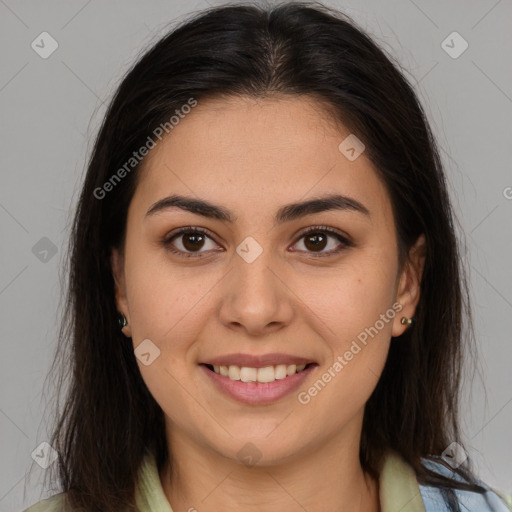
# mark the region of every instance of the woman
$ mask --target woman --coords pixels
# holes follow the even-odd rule
[[[323,7],[293,3],[267,9],[240,5],[206,10],[168,34],[144,55],[123,80],[109,108],[96,141],[77,210],[71,242],[68,314],[62,328],[60,357],[65,366],[65,340],[69,338],[73,365],[69,394],[50,444],[57,450],[62,492],[27,509],[31,512],[60,510],[143,511],[376,511],[507,510],[506,499],[473,476],[459,434],[457,411],[461,361],[471,339],[461,335],[469,311],[448,193],[435,141],[414,91],[388,57],[347,17]]]

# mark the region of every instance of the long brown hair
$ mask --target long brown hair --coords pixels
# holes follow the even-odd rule
[[[134,490],[140,462],[147,451],[155,452],[159,469],[172,454],[167,453],[163,412],[149,392],[139,372],[132,346],[118,328],[110,254],[113,247],[123,250],[128,207],[137,185],[138,163],[101,198],[98,192],[161,125],[192,97],[198,101],[218,95],[261,97],[272,93],[314,96],[328,106],[329,111],[364,142],[367,154],[383,178],[392,201],[402,263],[408,249],[422,233],[426,236],[427,254],[421,285],[421,294],[413,327],[393,341],[383,373],[366,406],[359,455],[363,469],[376,476],[385,450],[394,449],[414,468],[420,482],[465,487],[425,469],[420,460],[439,454],[453,441],[461,442],[457,417],[463,355],[474,350],[468,294],[459,254],[454,221],[440,156],[425,114],[412,88],[396,63],[347,16],[318,4],[291,3],[265,8],[253,5],[220,6],[201,12],[174,29],[150,48],[124,77],[109,106],[93,148],[73,223],[68,252],[68,285],[57,353],[52,368],[61,372],[57,382],[59,398],[67,385],[64,407],[56,407],[55,424],[50,443],[59,453],[54,469],[71,505],[89,511],[117,512],[134,508]]]

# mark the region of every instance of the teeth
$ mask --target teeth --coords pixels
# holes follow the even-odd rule
[[[235,365],[227,366],[222,366],[214,365],[213,367],[215,372],[232,380],[238,380],[244,382],[252,382],[269,383],[275,380],[279,380],[303,371],[306,366],[305,364],[299,365],[292,364],[292,365],[279,364],[279,365],[260,368],[240,367]]]
[[[275,378],[278,379],[284,379],[287,375],[287,366],[283,364],[282,364],[275,366]]]
[[[236,366],[233,365],[228,367],[228,377],[232,380],[241,380],[240,377],[240,368],[237,366]]]
[[[243,382],[256,382],[257,380],[257,376],[258,370],[254,368],[242,367],[240,370],[240,380]]]
[[[262,383],[266,383],[273,382],[275,379],[275,372],[274,367],[270,366],[262,368],[259,368],[257,372],[257,381]]]

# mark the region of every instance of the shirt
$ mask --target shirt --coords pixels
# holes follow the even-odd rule
[[[397,454],[391,451],[386,454],[379,477],[379,492],[381,512],[438,512],[439,508],[432,508],[426,509],[422,497],[422,492],[416,478],[413,468],[409,465]],[[140,512],[173,512],[162,487],[154,454],[147,454],[142,461],[139,471],[139,478],[135,493],[136,503]],[[39,501],[23,512],[68,512],[62,510],[62,499],[65,493],[59,493],[47,499]],[[498,493],[504,501],[499,500],[503,510],[512,510],[512,496]]]

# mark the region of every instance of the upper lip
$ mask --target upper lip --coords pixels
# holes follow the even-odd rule
[[[315,362],[311,359],[282,353],[271,353],[260,355],[255,355],[239,353],[237,353],[214,357],[200,363],[218,366],[230,366],[235,365],[241,367],[260,368],[268,366],[274,366],[280,364],[285,364],[289,365],[294,364],[306,364]]]

